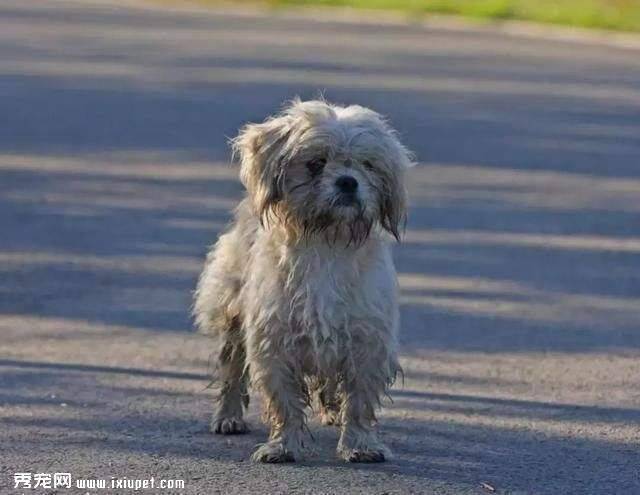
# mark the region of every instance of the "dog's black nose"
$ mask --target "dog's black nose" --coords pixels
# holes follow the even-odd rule
[[[350,176],[345,175],[338,178],[335,183],[339,190],[344,193],[354,193],[358,187],[358,183],[356,179]]]

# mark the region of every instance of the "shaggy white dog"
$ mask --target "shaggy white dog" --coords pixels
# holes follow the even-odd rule
[[[339,456],[350,462],[380,462],[390,455],[388,450],[379,440],[375,431],[375,410],[400,369],[395,348],[399,321],[396,275],[388,242],[392,234],[397,240],[406,217],[405,169],[412,165],[410,155],[383,118],[373,111],[359,106],[338,107],[322,101],[295,101],[280,114],[260,124],[247,124],[232,144],[241,163],[240,176],[248,195],[237,208],[234,223],[210,251],[195,294],[194,315],[200,331],[214,336],[219,343],[217,369],[221,390],[211,428],[217,433],[230,434],[247,432],[242,409],[248,405],[248,381],[265,395],[265,416],[271,427],[270,440],[255,451],[252,459],[263,462],[285,462],[300,459],[306,418],[305,409],[316,395],[324,424],[339,424],[341,434],[337,449]]]

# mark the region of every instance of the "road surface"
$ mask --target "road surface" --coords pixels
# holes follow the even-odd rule
[[[40,489],[14,490],[14,473],[71,473],[73,478],[184,479],[184,493],[381,494],[483,494],[485,482],[501,494],[635,494],[640,486],[640,53],[629,50],[521,38],[463,29],[321,21],[292,16],[223,12],[118,3],[0,0],[0,494],[47,492]],[[384,465],[345,465],[335,459],[336,432],[312,422],[308,460],[294,466],[251,465],[249,454],[267,436],[254,399],[249,416],[252,434],[224,439],[207,433],[212,393],[207,387],[208,341],[192,332],[189,311],[191,293],[208,244],[215,240],[242,193],[226,142],[242,123],[263,119],[293,96],[312,97],[322,93],[332,101],[368,105],[388,116],[421,163],[410,174],[411,216],[404,243],[394,249],[402,288],[402,353],[406,376],[382,414],[380,431],[397,456]],[[102,493],[134,493],[119,488]],[[60,488],[59,494],[84,492]]]

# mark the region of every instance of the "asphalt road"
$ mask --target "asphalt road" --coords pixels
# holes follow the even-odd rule
[[[525,39],[478,31],[318,21],[289,17],[76,2],[0,0],[0,494],[47,492],[41,489],[13,490],[14,472],[69,472],[75,478],[185,479],[185,493],[482,494],[484,481],[501,494],[638,494],[640,483],[640,53],[590,45]],[[250,415],[253,431],[247,436],[220,438],[207,433],[212,391],[207,388],[208,342],[192,332],[188,312],[190,297],[207,245],[215,240],[242,192],[225,142],[243,122],[262,119],[294,95],[311,97],[321,93],[333,101],[368,105],[389,116],[421,163],[410,175],[411,216],[405,242],[395,249],[403,300],[402,348],[406,379],[392,394],[394,402],[382,412],[381,432],[397,457],[384,465],[345,465],[335,460],[336,432],[313,423],[308,460],[298,465],[268,466],[248,463],[252,448],[267,436],[254,400]],[[121,489],[90,493],[134,493]]]

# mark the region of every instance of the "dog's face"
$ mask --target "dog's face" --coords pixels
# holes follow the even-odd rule
[[[394,132],[377,113],[359,106],[337,107],[322,101],[295,102],[283,112],[261,124],[250,124],[243,128],[232,144],[241,161],[241,179],[248,191],[257,214],[266,222],[281,222],[298,237],[307,237],[321,233],[329,240],[347,239],[349,243],[359,244],[367,238],[372,228],[378,225],[398,238],[406,217],[406,195],[403,176],[404,170],[412,165],[409,153],[398,140]]]

